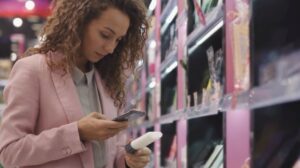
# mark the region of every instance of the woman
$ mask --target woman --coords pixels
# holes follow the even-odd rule
[[[150,151],[148,148],[142,149],[133,155],[124,152],[123,145],[125,145],[124,138],[116,135],[127,127],[128,122],[115,122],[111,119],[121,114],[125,103],[124,85],[126,78],[125,72],[132,72],[138,60],[142,59],[142,48],[145,43],[148,25],[146,18],[146,9],[142,0],[58,0],[51,15],[48,19],[41,34],[42,41],[39,47],[29,49],[26,57],[16,62],[10,75],[9,82],[3,93],[8,107],[4,110],[0,132],[0,156],[1,162],[5,167],[78,168],[128,167],[133,168],[145,167],[149,160]]]

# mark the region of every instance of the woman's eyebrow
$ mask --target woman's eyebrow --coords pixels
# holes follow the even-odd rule
[[[103,27],[108,30],[115,35],[116,35],[116,32],[112,29],[109,27]],[[121,34],[120,38],[123,38],[126,34],[122,35]]]
[[[116,34],[114,30],[108,27],[103,27],[108,30],[114,34]]]

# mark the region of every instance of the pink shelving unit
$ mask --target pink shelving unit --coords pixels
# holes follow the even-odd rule
[[[160,61],[161,57],[160,46],[161,45],[160,40],[160,18],[159,20],[161,13],[161,0],[156,0],[155,17],[156,18],[155,23],[155,27],[154,34],[156,45],[155,51],[156,55],[155,60],[155,79],[154,98],[154,107],[151,109],[154,109],[155,117],[153,118],[158,119],[160,116],[160,84],[159,84],[161,79],[160,76]],[[160,141],[156,141],[154,145],[154,164],[155,168],[159,168],[160,166],[160,145],[161,145]],[[154,130],[156,131],[160,131],[160,127],[159,123],[154,123]]]
[[[177,1],[178,11],[177,27],[178,31],[178,42],[177,51],[178,49],[177,60],[178,64],[177,69],[177,109],[181,109],[185,108],[186,87],[185,85],[186,81],[185,77],[186,75],[182,66],[180,66],[179,62],[184,59],[186,53],[185,52],[185,45],[187,33],[187,19],[185,13],[184,1],[179,0]],[[184,119],[180,118],[177,122],[177,168],[183,168],[187,166],[186,153],[187,155],[187,121]]]
[[[255,153],[258,144],[252,143],[252,150],[250,147],[250,140],[255,141],[255,132],[251,133],[250,124],[260,129],[261,125],[266,121],[255,121],[255,114],[257,118],[265,110],[261,108],[271,107],[277,110],[280,106],[293,108],[299,100],[299,87],[300,80],[297,63],[299,53],[295,53],[294,57],[286,58],[273,63],[282,68],[281,71],[293,69],[295,74],[284,79],[269,81],[261,86],[255,84],[250,89],[250,35],[249,31],[250,5],[249,0],[228,0],[209,9],[215,12],[211,15],[204,13],[199,20],[199,24],[190,26],[187,15],[194,17],[201,15],[202,11],[201,6],[198,6],[198,14],[186,10],[186,3],[189,1],[179,0],[167,0],[169,1],[156,0],[154,31],[153,38],[156,44],[155,49],[155,58],[150,67],[151,71],[150,77],[155,79],[155,87],[149,92],[153,93],[151,106],[154,114],[153,120],[147,121],[146,126],[133,129],[132,134],[136,136],[139,133],[145,133],[148,127],[154,128],[155,131],[164,131],[165,124],[175,123],[176,135],[170,134],[170,151],[167,151],[168,158],[172,163],[172,167],[183,168],[197,164],[203,164],[204,160],[199,161],[197,158],[191,162],[187,156],[193,152],[190,148],[194,147],[193,141],[202,141],[201,137],[189,136],[194,133],[198,134],[198,129],[202,128],[201,136],[208,128],[216,126],[218,130],[217,138],[207,140],[215,142],[224,155],[220,160],[222,160],[221,167],[232,168],[241,168],[246,159],[250,157],[250,152]],[[198,102],[198,88],[192,90],[187,82],[191,77],[185,73],[185,69],[180,64],[180,60],[187,60],[201,62],[198,66],[207,65],[205,61],[198,59],[192,59],[199,55],[201,59],[209,59],[207,47],[212,47],[225,52],[225,86],[221,101],[216,103],[209,103],[205,104],[202,100]],[[176,75],[176,96],[173,103],[176,102],[176,107],[172,106],[166,110],[161,107],[163,100],[163,91],[165,72],[174,62],[176,65],[176,71],[174,68],[167,73],[173,73],[172,79]],[[176,49],[166,47],[169,53],[164,55],[164,50],[161,50],[161,41],[164,42],[165,34],[161,33],[167,31],[167,25],[161,20],[167,20],[171,18],[170,24],[174,31],[174,18],[177,17],[176,22],[176,37],[168,35],[166,39],[177,40],[175,45]],[[157,141],[154,145],[154,156],[153,167],[157,168],[161,167],[161,156],[166,154],[161,154],[165,146],[161,146],[167,141]],[[146,77],[143,70],[142,79],[142,84],[145,88],[150,78]],[[162,11],[162,2],[172,2],[164,5],[169,7],[167,11]],[[292,23],[296,16],[291,10],[289,21]],[[297,123],[298,113],[293,113],[291,118]],[[224,44],[219,46],[205,40],[217,41]],[[292,1],[296,4],[290,4],[293,10],[298,10],[296,1]],[[175,7],[175,3],[178,11],[174,16],[170,15]],[[142,97],[140,101],[144,101],[146,89],[142,89]],[[210,78],[212,75],[202,74],[202,77]],[[208,70],[203,68],[195,69],[203,72]],[[217,120],[205,120],[208,122],[201,122],[210,117]],[[292,111],[284,109],[285,115],[292,115],[285,111]],[[199,86],[204,90],[209,87]],[[187,35],[187,29],[192,32]],[[146,109],[141,102],[141,108]],[[263,122],[259,125],[254,125],[258,122]],[[258,161],[252,159],[252,164]],[[259,5],[260,10],[263,10],[260,3]],[[161,57],[166,57],[162,62]],[[217,99],[209,99],[210,102]],[[283,65],[288,66],[283,69]],[[206,146],[208,142],[203,142]],[[200,2],[195,0],[193,3]],[[199,95],[203,96],[202,91]],[[255,17],[261,18],[261,15]],[[198,79],[197,76],[192,79]],[[286,30],[290,30],[289,26]],[[200,56],[208,56],[203,58]],[[173,79],[170,83],[174,83]],[[298,125],[294,126],[298,129]],[[258,69],[251,69],[254,71]],[[252,60],[255,63],[260,64]]]
[[[241,89],[237,87],[238,83],[236,82],[235,75],[236,70],[234,60],[237,53],[235,50],[246,46],[241,46],[235,41],[234,36],[236,33],[233,24],[236,24],[236,20],[239,16],[239,11],[235,9],[237,1],[249,4],[248,1],[240,0],[227,0],[224,5],[223,18],[217,15],[212,20],[206,20],[206,25],[202,25],[192,32],[188,38],[187,33],[187,23],[188,21],[186,7],[186,1],[182,0],[168,0],[176,3],[178,9],[176,23],[177,45],[175,60],[177,63],[177,81],[176,90],[177,94],[176,101],[177,105],[175,111],[170,112],[173,114],[161,115],[161,99],[162,67],[165,66],[165,62],[161,62],[161,30],[163,26],[161,24],[161,18],[163,13],[161,4],[162,0],[156,0],[156,7],[154,12],[155,18],[153,38],[156,44],[155,49],[155,65],[151,67],[154,72],[151,77],[154,77],[155,86],[151,92],[153,95],[152,109],[154,114],[154,120],[150,122],[155,131],[160,131],[163,123],[167,120],[175,121],[176,125],[176,138],[172,141],[171,148],[171,159],[176,152],[176,168],[186,168],[188,165],[187,161],[188,145],[188,120],[196,117],[190,117],[188,112],[191,110],[188,107],[190,102],[187,101],[187,93],[186,74],[184,69],[180,64],[180,60],[185,60],[188,56],[187,47],[187,43],[193,41],[197,42],[203,40],[206,35],[216,28],[215,33],[223,27],[225,27],[224,39],[225,41],[224,47],[226,64],[226,80],[224,98],[230,94],[233,100],[229,100],[229,105],[225,114],[223,134],[225,138],[224,143],[224,167],[231,168],[240,168],[246,158],[250,156],[250,109],[236,109],[235,105],[237,97],[236,96]],[[154,145],[154,168],[161,168],[161,142],[157,141]],[[201,117],[209,115],[217,115],[219,107],[209,107],[210,112],[206,114],[195,114]],[[143,87],[148,87],[147,82],[148,78],[143,70],[142,79],[142,83]],[[142,89],[142,97],[141,101],[145,101],[146,89]],[[139,132],[145,133],[147,128],[141,127]],[[143,107],[145,111],[147,107]]]
[[[237,3],[242,3],[245,5],[249,5],[248,1],[238,0],[227,0],[225,4],[225,19],[226,30],[225,35],[226,41],[225,45],[226,49],[226,93],[233,95],[232,105],[226,113],[226,121],[225,125],[226,142],[225,146],[226,150],[225,156],[226,162],[226,167],[231,168],[240,168],[244,162],[250,155],[250,110],[246,108],[244,109],[235,109],[237,101],[237,96],[239,91],[244,91],[250,88],[239,88],[239,83],[237,79],[237,74],[236,74],[239,70],[235,68],[235,64],[234,60],[237,60],[238,55],[240,48],[245,46],[244,42],[245,43],[250,43],[245,38],[249,40],[249,36],[246,36],[240,32],[241,24],[239,24],[237,20],[241,18],[241,13],[237,8],[242,7],[237,5]],[[242,38],[243,35],[245,41],[238,42],[234,39]],[[244,10],[243,12],[248,12]]]

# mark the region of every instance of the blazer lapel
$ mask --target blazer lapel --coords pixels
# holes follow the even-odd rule
[[[72,79],[69,73],[68,73],[61,77],[61,73],[57,72],[52,72],[52,76],[54,85],[56,89],[57,94],[61,102],[65,112],[70,123],[71,122],[77,121],[80,119],[84,116],[84,114],[81,107],[79,98],[77,92],[76,94],[76,89]]]
[[[51,72],[54,85],[56,89],[57,94],[65,112],[68,120],[70,123],[73,122],[80,120],[84,115],[78,95],[76,91],[76,89],[75,84],[74,84],[70,74],[68,73],[63,76],[61,76],[61,72]],[[93,156],[91,143],[85,143],[87,150],[86,152],[80,153],[80,157],[85,168],[93,168],[94,166],[94,160]]]
[[[71,73],[68,73],[64,74],[62,70],[57,70],[51,72],[52,79],[59,99],[67,116],[68,121],[71,122],[77,121],[84,116],[81,106],[78,94],[77,94],[75,85],[70,74]],[[50,58],[54,61],[60,61],[65,57],[62,53],[57,51],[58,52],[49,52],[47,53]]]

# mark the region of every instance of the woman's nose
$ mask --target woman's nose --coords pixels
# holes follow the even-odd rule
[[[105,45],[105,49],[107,53],[112,54],[113,53],[116,46],[116,43],[114,42],[110,42]]]

